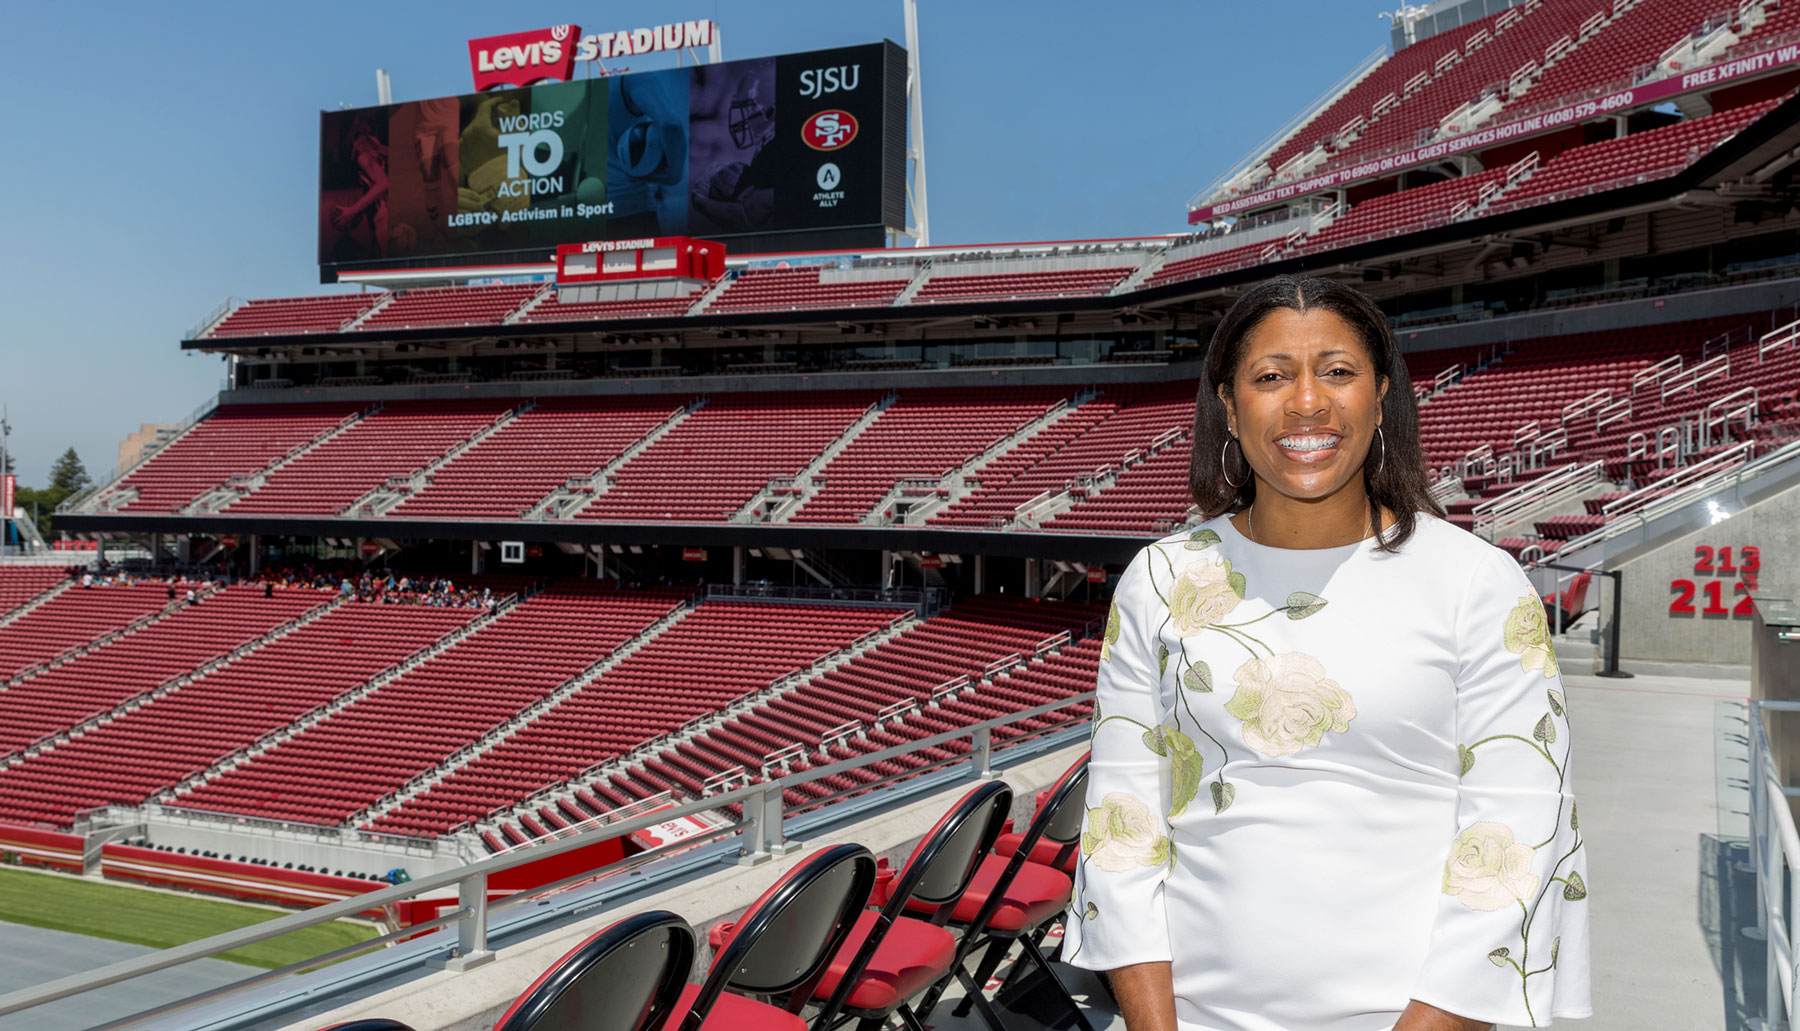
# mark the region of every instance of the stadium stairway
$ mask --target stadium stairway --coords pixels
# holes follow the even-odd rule
[[[1095,400],[1099,391],[1089,386],[1066,400],[1058,400],[1046,412],[1021,426],[946,474],[904,513],[894,513],[893,506],[908,497],[908,490],[899,483],[877,502],[863,521],[867,525],[921,525],[933,515],[957,504],[978,490],[986,479],[1009,480],[1007,473],[1016,462],[1019,454],[1083,406]]]
[[[101,723],[108,722],[259,649],[319,617],[342,602],[333,591],[289,588],[264,599],[261,587],[244,585],[212,593],[204,603],[184,605],[181,610],[28,678],[20,678],[8,685],[0,711],[0,769],[51,749]]]
[[[436,767],[419,775],[402,787],[346,819],[344,826],[363,826],[375,823],[456,772],[474,762],[525,728],[540,716],[598,680],[606,673],[694,611],[697,603],[691,599],[681,603],[581,672],[571,677],[550,694],[517,713],[513,718],[449,757]]]
[[[511,611],[526,595],[522,592],[518,598],[504,601],[492,610],[474,613],[470,619],[407,655],[375,676],[362,681],[282,727],[260,737],[256,741],[219,758],[203,769],[170,785],[156,796],[156,800],[168,803],[213,781],[301,733],[338,712],[373,694],[413,669],[441,655]]]
[[[653,445],[705,404],[707,399],[703,396],[690,400],[642,437],[609,460],[587,477],[571,477],[530,508],[524,519],[536,521],[572,518],[608,488],[611,476],[622,466]]]
[[[57,569],[55,582],[41,587],[37,582],[18,576],[16,570],[8,570],[6,579],[0,579],[0,605],[13,606],[0,611],[0,629],[47,603],[74,586],[75,581]]]
[[[384,515],[425,488],[433,474],[462,454],[511,424],[520,416],[536,408],[537,401],[525,398],[517,405],[504,411],[491,422],[424,465],[408,474],[390,478],[382,484],[373,487],[341,510],[339,514],[347,516],[376,517]]]
[[[763,704],[806,686],[814,678],[858,658],[915,627],[920,621],[909,611],[884,628],[872,632],[834,654],[816,661],[807,671],[782,678],[766,688],[647,741],[631,751],[584,774],[535,793],[531,797],[479,821],[467,831],[476,838],[471,845],[492,848],[487,834],[494,834],[505,840],[513,836],[534,837],[519,820],[525,816],[551,809],[588,819],[604,817],[621,806],[605,801],[595,790],[640,764],[663,759],[663,754],[715,729]],[[544,815],[540,822],[556,823]]]
[[[272,475],[350,430],[364,419],[381,411],[384,405],[380,402],[345,415],[333,426],[319,433],[306,442],[298,444],[255,471],[235,475],[198,495],[177,510],[182,515],[199,515],[214,514],[245,495],[262,487]]]
[[[156,582],[124,586],[98,586],[61,593],[0,630],[0,691],[101,647],[120,636],[140,630],[177,613],[194,603],[179,595],[174,602],[164,602],[169,583]],[[194,586],[196,601],[202,601],[221,588],[215,585]]]
[[[890,391],[872,403],[867,410],[793,477],[774,478],[730,517],[732,522],[786,522],[793,512],[818,493],[820,485],[815,479],[826,466],[849,446],[901,397],[898,391]]]

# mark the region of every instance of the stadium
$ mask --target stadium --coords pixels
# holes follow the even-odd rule
[[[1189,200],[1161,236],[944,245],[929,238],[917,15],[907,3],[908,39],[725,60],[711,21],[587,35],[573,26],[470,40],[472,92],[321,114],[316,295],[226,300],[170,347],[225,361],[228,383],[138,462],[64,501],[48,535],[0,496],[0,874],[262,906],[261,923],[0,984],[0,1027],[313,1029],[382,1017],[421,1031],[497,1026],[572,947],[623,918],[684,956],[747,956],[777,878],[857,844],[882,859],[877,901],[917,846],[976,800],[1012,820],[947,920],[955,953],[925,976],[835,975],[791,1024],[743,1007],[793,990],[714,976],[680,1003],[721,1026],[1123,1027],[1101,983],[1057,961],[1086,748],[1112,590],[1140,548],[1202,521],[1188,488],[1202,354],[1226,310],[1253,284],[1284,272],[1341,279],[1376,299],[1405,351],[1433,493],[1452,522],[1513,554],[1542,597],[1584,741],[1583,812],[1595,834],[1594,1027],[1787,1027],[1793,999],[1794,728],[1800,489],[1800,3],[1793,0],[1444,0],[1395,15],[1391,42]],[[681,55],[668,69],[605,74],[610,55]],[[272,942],[301,943],[249,968],[217,957]],[[675,911],[699,940],[641,916]]]

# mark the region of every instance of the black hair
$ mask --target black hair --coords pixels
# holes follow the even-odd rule
[[[1270,314],[1282,309],[1303,313],[1319,308],[1337,315],[1363,343],[1377,373],[1377,387],[1388,385],[1382,401],[1381,445],[1372,446],[1364,460],[1364,483],[1371,503],[1371,528],[1378,536],[1379,550],[1396,552],[1413,534],[1420,511],[1442,517],[1445,511],[1431,495],[1419,433],[1417,405],[1404,359],[1395,341],[1386,317],[1366,294],[1326,277],[1282,275],[1258,284],[1236,300],[1213,333],[1203,365],[1192,435],[1189,492],[1206,519],[1244,509],[1255,499],[1255,478],[1247,472],[1235,472],[1230,480],[1243,480],[1241,488],[1229,485],[1222,462],[1229,434],[1226,408],[1218,396],[1220,384],[1229,397],[1249,334]],[[1380,524],[1382,507],[1394,512],[1395,524],[1384,533]]]

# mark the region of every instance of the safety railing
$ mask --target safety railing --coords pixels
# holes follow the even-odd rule
[[[1794,904],[1800,890],[1795,874],[1800,862],[1800,840],[1789,799],[1800,796],[1800,787],[1787,786],[1773,756],[1764,716],[1766,712],[1800,712],[1800,701],[1751,700],[1749,714],[1750,761],[1749,770],[1751,852],[1757,897],[1757,933],[1766,943],[1766,992],[1762,1028],[1789,1027],[1800,972],[1796,968],[1794,945],[1800,937],[1800,907]]]
[[[456,890],[458,903],[434,918],[137,1013],[94,1031],[131,1026],[219,998],[271,984],[356,954],[399,943],[443,927],[456,929],[426,962],[446,971],[464,971],[494,957],[487,943],[495,915],[577,886],[620,879],[676,852],[737,838],[737,848],[697,855],[695,872],[729,857],[741,865],[760,863],[786,850],[784,792],[797,786],[957,742],[968,742],[967,751],[810,800],[801,808],[814,809],[860,794],[959,767],[977,777],[990,775],[998,753],[1030,754],[1084,739],[1088,715],[1075,715],[995,744],[994,729],[1024,723],[1094,700],[1090,691],[777,779],[744,786],[550,840],[372,892],[87,971],[0,996],[0,1017],[285,935],[412,899]],[[646,851],[601,870],[585,870],[526,892],[491,898],[489,877],[523,864],[586,847],[688,816],[702,816],[715,825],[694,835]],[[741,807],[742,817],[728,820],[719,815],[733,804]],[[921,791],[942,782],[920,781]]]

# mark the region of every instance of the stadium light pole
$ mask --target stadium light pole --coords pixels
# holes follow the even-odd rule
[[[921,61],[917,20],[916,0],[903,0],[907,52],[908,56],[907,89],[909,128],[909,142],[906,154],[912,165],[912,174],[906,184],[906,195],[911,204],[914,224],[911,229],[915,247],[930,247],[924,140]]]
[[[9,528],[12,521],[13,492],[5,490],[5,486],[9,472],[12,467],[10,461],[10,424],[7,419],[7,407],[0,403],[0,498],[4,498],[4,504],[0,504],[0,555],[4,555],[10,539]]]

